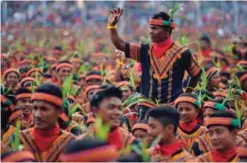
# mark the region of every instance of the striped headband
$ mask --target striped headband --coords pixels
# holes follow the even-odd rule
[[[74,153],[68,154],[62,154],[60,157],[60,159],[64,162],[97,162],[108,161],[112,161],[118,158],[119,157],[119,153],[113,146],[109,145],[104,145],[106,146],[97,147],[92,149],[88,149],[84,151],[79,151]]]
[[[71,62],[81,62],[81,59],[79,58],[73,58],[72,57]]]
[[[38,72],[38,73],[42,74],[42,71],[41,70],[37,68],[32,68],[34,69],[29,70],[26,75],[29,76],[34,72]]]
[[[18,94],[16,97],[16,99],[17,101],[24,98],[31,98],[32,94],[33,93],[20,93],[22,94]]]
[[[197,107],[198,108],[200,108],[200,102],[196,99],[192,97],[186,96],[182,96],[178,97],[175,101],[175,106],[176,106],[181,102],[187,102],[191,103]]]
[[[240,123],[239,119],[232,118],[216,117],[208,117],[210,118],[206,118],[205,123],[206,127],[208,127],[212,125],[220,125],[231,126],[235,128],[239,128],[240,127]]]
[[[56,71],[57,71],[62,67],[67,67],[72,69],[73,68],[72,64],[68,63],[59,63],[61,64],[57,64],[56,67]]]
[[[150,102],[144,101],[146,102],[141,102],[136,105],[141,106],[142,106],[150,108],[152,108],[156,107],[156,104],[154,104]]]
[[[91,85],[87,87],[86,86],[85,93],[87,95],[89,91],[96,89],[97,89],[101,86],[97,85]]]
[[[116,87],[119,87],[117,88],[124,86],[130,86],[130,83],[127,81],[122,81],[117,83],[116,82]]]
[[[8,69],[4,72],[3,77],[5,80],[7,76],[10,72],[15,72],[18,76],[19,78],[20,76],[20,74],[17,69],[11,68],[9,69]]]
[[[20,83],[20,84],[22,87],[24,83],[28,81],[35,82],[35,79],[31,77],[26,77],[22,79]]]
[[[35,161],[35,158],[33,154],[29,151],[20,151],[13,153],[6,157],[1,160],[3,162],[20,162],[24,161],[31,160]]]
[[[34,62],[30,59],[25,59],[21,61],[20,60],[19,65],[28,64],[32,64]]]
[[[206,107],[210,108],[215,109],[219,111],[225,110],[226,108],[221,104],[214,102],[210,101],[206,101],[203,106],[203,108],[208,108]]]
[[[34,93],[31,97],[31,100],[34,101],[45,101],[53,104],[57,106],[62,107],[63,103],[63,100],[60,98],[56,96],[45,93],[41,93],[37,92],[38,93]]]
[[[209,79],[215,74],[219,71],[218,70],[216,67],[213,67],[209,68],[206,72],[208,80]]]
[[[18,110],[14,112],[10,115],[8,122],[10,123],[17,118],[22,115],[23,115],[23,111],[22,110]]]
[[[96,74],[92,75],[86,76],[85,80],[87,83],[88,80],[97,79],[103,81],[103,77],[101,75],[97,75]]]
[[[142,123],[137,123],[133,126],[132,131],[133,131],[137,129],[142,129],[148,131],[149,131],[150,128],[148,124]]]
[[[176,27],[176,24],[173,22],[163,20],[157,19],[150,19],[149,23],[150,25],[154,25],[167,26],[172,28],[173,29],[177,28]]]

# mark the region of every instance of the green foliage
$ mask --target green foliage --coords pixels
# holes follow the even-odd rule
[[[66,78],[62,86],[63,99],[65,99],[69,94],[71,90],[72,86],[73,75],[70,75],[70,76]]]
[[[99,116],[97,116],[96,119],[96,124],[95,122],[96,128],[96,138],[97,138],[104,141],[107,140],[111,125],[109,124],[103,124],[103,121],[101,117]]]

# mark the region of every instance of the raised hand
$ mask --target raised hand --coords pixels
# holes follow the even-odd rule
[[[114,9],[110,11],[110,14],[108,20],[108,24],[112,26],[116,25],[118,22],[123,12],[123,9],[117,8],[118,9]]]

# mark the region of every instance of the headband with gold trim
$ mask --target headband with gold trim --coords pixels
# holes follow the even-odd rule
[[[107,146],[103,146],[92,149],[84,150],[86,151],[80,151],[75,153],[69,154],[62,154],[60,157],[61,160],[65,162],[97,162],[108,161],[112,161],[118,158],[119,157],[119,153],[114,147],[110,145],[105,145]]]
[[[173,22],[163,20],[157,19],[150,19],[149,24],[152,25],[158,25],[172,27],[170,28],[175,29],[176,28],[176,24]]]
[[[59,63],[61,64],[57,64],[56,67],[56,71],[57,71],[62,67],[67,67],[72,69],[73,68],[72,64],[68,63]]]
[[[198,108],[200,108],[200,102],[196,99],[192,97],[186,96],[182,96],[178,97],[175,101],[175,106],[176,106],[181,102],[187,102],[191,103],[197,107]]]
[[[103,77],[99,75],[94,75],[96,74],[92,75],[86,76],[85,80],[87,83],[88,80],[95,79],[102,80],[103,82]]]
[[[53,95],[52,95],[45,93],[35,93],[31,96],[31,100],[34,101],[36,100],[45,101],[56,105],[62,107],[63,103],[63,100],[60,98]]]
[[[3,76],[4,80],[7,76],[7,74],[9,74],[11,72],[15,72],[18,76],[19,78],[20,76],[20,74],[17,69],[11,68],[7,69],[4,73]]]
[[[20,83],[20,84],[22,87],[24,83],[28,81],[35,82],[35,79],[31,77],[26,77],[22,79]]]
[[[34,62],[30,59],[25,59],[21,61],[20,60],[19,65],[28,64],[32,64]]]
[[[8,122],[10,123],[17,118],[22,115],[23,115],[23,111],[22,110],[18,110],[14,112],[10,115]]]
[[[18,94],[16,97],[16,99],[17,101],[24,98],[31,98],[32,94],[30,93],[20,93],[22,94]]]
[[[133,126],[132,131],[134,131],[136,129],[142,129],[148,131],[149,131],[150,128],[148,124],[142,123],[137,123]]]
[[[238,119],[232,118],[216,117],[210,117],[206,119],[205,122],[206,127],[209,127],[211,125],[223,125],[235,127],[235,128],[239,128],[240,126],[240,121]]]
[[[20,151],[13,153],[6,157],[1,160],[3,162],[19,162],[25,160],[35,160],[35,158],[33,154],[29,151]]]

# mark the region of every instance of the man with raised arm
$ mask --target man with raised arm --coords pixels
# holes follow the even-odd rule
[[[172,30],[176,28],[176,25],[168,14],[164,12],[160,12],[154,15],[149,22],[150,26],[150,34],[152,41],[150,44],[137,44],[124,41],[118,34],[117,29],[117,25],[120,18],[124,10],[119,8],[111,10],[108,21],[108,28],[110,32],[112,42],[118,50],[124,51],[127,58],[131,58],[141,63],[142,67],[142,78],[140,88],[141,86],[140,92],[148,98],[159,101],[161,103],[171,103],[183,92],[183,88],[182,84],[185,71],[187,71],[191,79],[189,84],[185,92],[191,92],[196,85],[201,74],[201,70],[190,50],[186,47],[182,47],[171,39]]]

